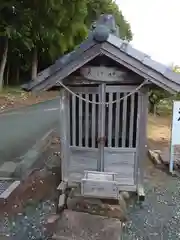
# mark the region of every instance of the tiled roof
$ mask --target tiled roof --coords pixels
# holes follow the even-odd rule
[[[108,39],[108,42],[113,45],[120,49],[120,50],[124,52],[131,57],[139,61],[144,65],[160,73],[166,78],[167,78],[172,81],[180,83],[180,75],[165,65],[162,64],[156,61],[151,59],[151,57],[144,53],[134,48],[126,41],[124,41],[117,37],[111,34]]]

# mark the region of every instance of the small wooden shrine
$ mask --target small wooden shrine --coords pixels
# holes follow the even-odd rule
[[[146,157],[146,131],[148,108],[148,92],[149,88],[155,85],[168,91],[175,92],[180,91],[180,82],[179,75],[173,72],[165,66],[152,60],[149,56],[133,48],[127,41],[123,41],[117,34],[117,28],[113,16],[109,15],[102,15],[98,21],[94,29],[83,43],[71,53],[57,60],[55,64],[39,74],[38,79],[35,83],[31,83],[26,86],[26,90],[31,91],[38,91],[47,90],[55,85],[60,87],[60,128],[62,181],[69,187],[79,184],[81,185],[81,193],[85,196],[104,198],[111,198],[118,199],[119,191],[141,192],[143,184],[143,162]]]

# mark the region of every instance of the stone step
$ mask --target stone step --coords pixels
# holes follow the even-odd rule
[[[122,230],[122,225],[120,221],[119,220],[105,217],[93,215],[86,213],[78,212],[69,210],[65,210],[62,214],[62,215],[57,226],[57,230],[54,234],[52,238],[58,240],[73,240],[71,239],[78,240],[97,240],[101,239],[106,240],[112,239],[110,240],[119,240],[121,236]]]
[[[127,222],[127,202],[130,198],[130,194],[123,192],[121,193],[118,200],[110,200],[108,199],[104,200],[96,198],[87,198],[81,195],[80,190],[80,188],[75,188],[70,191],[70,192],[68,197],[66,203],[68,209],[74,211],[87,213],[95,215],[106,216],[106,217],[115,218],[123,222]]]

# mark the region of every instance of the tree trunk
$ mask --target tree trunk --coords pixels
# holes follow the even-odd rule
[[[157,104],[154,102],[149,101],[149,112],[152,113],[155,117],[157,114]]]
[[[8,87],[9,85],[9,69],[10,67],[8,63],[7,69],[6,78],[6,83]]]
[[[9,86],[9,71],[10,67],[8,63],[6,74],[6,85]]]
[[[32,75],[31,76],[32,80],[36,80],[37,77],[38,63],[37,49],[36,46],[33,50],[32,61]]]
[[[149,111],[150,113],[154,113],[154,104],[155,106],[154,102],[150,101],[149,102]]]
[[[157,112],[157,105],[155,103],[153,111],[153,114],[156,118]]]
[[[17,67],[16,72],[16,84],[19,85],[19,67]]]
[[[5,41],[4,47],[4,51],[2,55],[2,58],[0,64],[0,90],[2,90],[4,83],[4,74],[7,61],[8,47],[8,38],[6,38]]]

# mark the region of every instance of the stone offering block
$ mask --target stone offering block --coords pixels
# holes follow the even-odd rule
[[[121,223],[119,220],[113,219],[109,219],[105,217],[93,215],[86,213],[82,213],[69,210],[65,210],[62,214],[58,224],[56,233],[53,235],[53,239],[62,240],[66,239],[67,240],[73,240],[71,239],[78,240],[110,240],[108,239],[115,240],[119,240],[121,235],[122,229]]]

